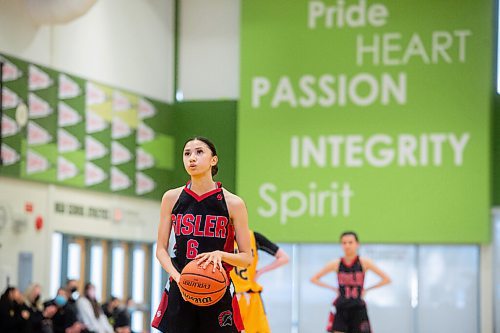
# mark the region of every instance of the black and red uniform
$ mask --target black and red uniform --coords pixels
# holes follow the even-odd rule
[[[175,255],[172,259],[173,264],[179,272],[192,260],[199,254],[218,250],[233,253],[235,233],[229,214],[221,184],[217,182],[217,188],[200,196],[190,190],[190,182],[184,188],[173,208],[171,218],[176,241],[174,248]],[[232,333],[244,330],[237,303],[229,288],[223,298],[214,305],[203,307],[197,306],[185,301],[182,297],[178,285],[174,280],[170,279],[169,287],[165,289],[159,308],[153,319],[152,326],[166,333]],[[222,263],[229,277],[232,266]]]
[[[365,302],[362,298],[365,274],[358,255],[352,263],[346,263],[343,257],[340,261],[338,272],[337,271],[339,295],[333,303],[332,311],[330,313],[327,331],[331,332],[335,331],[349,333],[370,333],[371,330]]]

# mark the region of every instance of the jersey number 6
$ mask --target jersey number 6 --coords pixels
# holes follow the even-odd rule
[[[186,256],[188,259],[193,259],[197,256],[198,252],[198,246],[199,244],[197,240],[191,239],[187,241],[187,245]]]

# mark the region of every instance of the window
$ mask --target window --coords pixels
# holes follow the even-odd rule
[[[125,257],[124,248],[119,244],[113,246],[112,251],[112,267],[111,278],[112,276],[111,285],[111,295],[124,300],[125,295],[124,294],[124,276],[125,272],[124,269]]]
[[[68,269],[67,276],[70,279],[80,280],[80,276],[81,270],[80,271],[81,263],[81,258],[82,248],[80,244],[78,243],[70,243],[68,246],[68,260],[67,264]]]
[[[102,246],[99,244],[94,244],[91,246],[90,263],[90,279],[91,283],[95,286],[96,298],[97,301],[102,302],[101,297],[103,289],[103,255]]]
[[[61,276],[62,254],[62,250],[63,238],[62,234],[58,233],[53,233],[52,236],[51,264],[50,277],[50,297],[55,297],[58,289],[61,285]]]

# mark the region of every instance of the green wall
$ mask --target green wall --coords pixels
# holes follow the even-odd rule
[[[230,191],[235,192],[236,152],[236,117],[237,101],[200,101],[198,102],[182,102],[175,104],[175,124],[174,135],[176,139],[175,150],[175,168],[172,181],[173,186],[180,186],[186,183],[188,176],[184,170],[181,157],[184,144],[187,139],[194,136],[203,136],[208,138],[215,144],[219,159],[219,173],[215,179],[222,182],[223,186]]]
[[[492,170],[491,174],[492,198],[492,205],[496,206],[500,205],[500,94],[495,93],[492,98],[492,104],[493,108],[492,117],[492,153],[491,158]]]

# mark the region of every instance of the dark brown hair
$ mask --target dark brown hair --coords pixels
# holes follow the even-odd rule
[[[16,288],[12,286],[8,286],[5,290],[3,294],[2,294],[0,298],[0,302],[3,303],[3,302],[10,303],[14,301],[10,299],[11,295],[12,294],[13,294],[16,289]]]
[[[101,310],[100,306],[95,297],[91,298],[89,294],[89,289],[93,287],[95,292],[95,286],[91,283],[89,282],[85,284],[84,291],[84,296],[88,299],[91,304],[94,314],[95,318],[99,318]]]
[[[341,234],[340,239],[341,239],[345,236],[350,236],[348,235],[354,236],[354,237],[357,243],[358,241],[359,243],[358,235],[353,231],[346,231]]]

